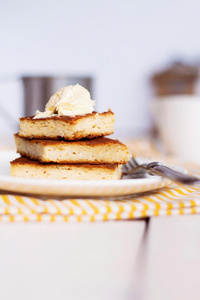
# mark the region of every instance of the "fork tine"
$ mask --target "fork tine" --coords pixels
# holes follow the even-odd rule
[[[141,168],[139,164],[134,157],[131,157],[129,161],[128,160],[127,164],[123,164],[123,166],[122,171],[127,178],[144,178],[144,177],[146,173],[146,172],[143,168],[142,166]],[[130,174],[128,173],[131,172]],[[127,173],[129,174],[126,174]]]
[[[136,166],[135,165],[132,161],[132,160],[128,162],[129,169],[130,168],[135,168]]]
[[[135,166],[139,166],[139,164],[136,159],[132,156],[131,160],[132,160],[135,165]]]
[[[126,172],[138,166],[139,165],[133,157],[132,156],[128,162],[126,163],[128,164],[124,164],[123,167],[123,171]]]
[[[138,166],[139,165],[132,156],[131,159],[128,161],[128,165],[132,168],[134,168]]]
[[[127,164],[123,164],[123,171],[125,172],[129,170],[128,162]]]

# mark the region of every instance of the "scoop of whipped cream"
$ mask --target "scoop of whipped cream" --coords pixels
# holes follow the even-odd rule
[[[72,85],[64,87],[60,89],[52,96],[48,102],[45,107],[45,111],[41,112],[37,110],[35,114],[34,119],[41,118],[45,118],[57,115],[62,116],[68,116],[73,117],[77,115],[84,115],[90,113],[92,113],[94,110],[95,101],[91,99],[89,91],[83,87],[78,84],[74,85]]]

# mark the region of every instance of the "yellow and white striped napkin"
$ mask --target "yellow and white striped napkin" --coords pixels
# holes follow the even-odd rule
[[[70,222],[120,220],[142,218],[152,216],[191,214],[195,214],[200,212],[200,187],[187,187],[173,183],[169,186],[158,190],[135,195],[122,196],[108,199],[103,198],[101,199],[63,199],[65,200],[51,199],[43,200],[39,198],[7,194],[2,191],[0,195],[0,221],[11,222],[19,221],[60,222]],[[137,140],[128,143],[130,148],[135,155],[145,156],[149,158],[156,157],[160,159],[164,157],[157,151],[153,145],[146,140]],[[184,165],[190,171],[196,175],[200,174],[200,167],[190,163]]]

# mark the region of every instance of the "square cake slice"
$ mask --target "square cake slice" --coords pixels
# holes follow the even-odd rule
[[[22,157],[18,158],[11,162],[11,176],[21,177],[38,178],[57,179],[80,180],[109,180],[120,179],[122,174],[121,165],[113,164],[96,165],[88,164],[66,164],[44,163],[39,163],[38,161],[34,161],[27,158]]]
[[[85,138],[93,138],[108,135],[114,133],[114,125],[115,117],[113,112],[109,110],[108,112],[100,113],[95,112],[81,116],[70,117],[66,116],[58,116],[54,115],[48,118],[34,119],[34,116],[30,117],[20,118],[20,127],[19,136],[24,137],[31,139],[52,139],[77,140]]]
[[[17,151],[21,156],[24,156],[34,160],[37,160],[41,162],[71,163],[75,163],[104,164],[125,164],[129,160],[130,156],[127,146],[117,140],[115,140],[103,137],[89,140],[67,141],[46,140],[36,139],[31,140],[29,139],[23,138],[16,134],[15,136],[15,140]]]

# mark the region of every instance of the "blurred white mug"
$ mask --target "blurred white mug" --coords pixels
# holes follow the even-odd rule
[[[161,142],[165,149],[169,154],[173,154],[190,161],[193,161],[200,164],[200,96],[192,95],[178,95],[174,96],[167,96],[160,98],[154,99],[151,103],[151,110],[155,124],[158,130],[159,135]]]

